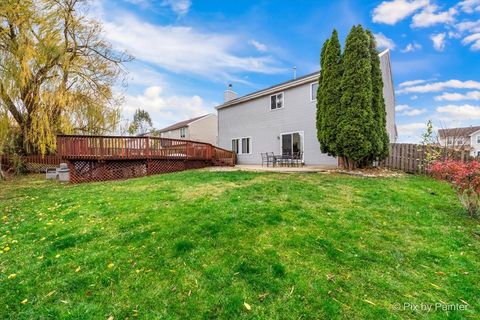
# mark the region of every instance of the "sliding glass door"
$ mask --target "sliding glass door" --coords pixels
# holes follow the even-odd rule
[[[286,155],[291,156],[295,154],[296,155],[300,153],[301,153],[303,159],[303,133],[299,132],[295,132],[291,133],[281,134],[281,145],[282,155]]]

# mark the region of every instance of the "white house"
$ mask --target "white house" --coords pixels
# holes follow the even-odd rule
[[[442,129],[438,129],[438,136],[439,144],[444,147],[455,148],[461,148],[465,149],[470,150],[470,155],[476,157],[480,156],[480,126],[471,126],[469,127],[465,127]]]
[[[217,131],[218,133],[217,125],[218,123],[216,114],[209,114],[182,121],[157,131],[162,138],[180,139],[204,142],[209,143],[213,145],[217,145]]]
[[[316,94],[318,86],[319,71],[311,74],[264,89],[241,97],[237,96],[230,86],[224,95],[224,103],[216,107],[218,111],[218,129],[219,147],[235,151],[238,156],[238,164],[262,164],[261,153],[270,152],[281,154],[299,152],[303,154],[303,162],[308,165],[318,165],[337,166],[337,159],[321,152],[316,129]],[[384,87],[383,94],[385,99],[387,118],[387,130],[391,142],[395,142],[397,137],[395,122],[395,98],[389,51],[387,50],[379,54]]]

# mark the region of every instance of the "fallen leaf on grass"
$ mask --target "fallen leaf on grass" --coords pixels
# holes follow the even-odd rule
[[[112,269],[114,267],[114,263],[110,263],[110,265],[109,263],[107,267],[110,269]]]
[[[250,311],[251,309],[251,307],[248,303],[244,302],[244,306],[246,310]]]
[[[258,297],[261,302],[265,300],[265,298],[270,294],[268,293],[262,293],[264,294],[259,294],[259,295]]]
[[[11,274],[6,278],[10,279],[14,279],[16,276],[16,274]]]
[[[49,297],[53,295],[56,291],[57,290],[52,290],[54,291],[49,291],[51,292],[47,293],[46,297]]]
[[[109,320],[114,320],[114,317],[112,316],[110,316],[106,319]]]
[[[28,301],[28,299],[23,299],[25,300],[21,301],[21,304],[26,304]]]
[[[441,289],[443,289],[441,287],[432,283],[430,283],[433,287],[440,290]]]
[[[364,299],[364,301],[374,306],[375,306],[377,305],[373,302],[366,299]]]
[[[79,272],[81,269],[80,265],[79,267],[76,268],[75,272]]]

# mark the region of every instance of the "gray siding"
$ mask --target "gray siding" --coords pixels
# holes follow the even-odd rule
[[[261,164],[261,153],[268,152],[281,153],[281,133],[298,132],[303,133],[304,147],[304,162],[308,165],[337,166],[337,159],[321,152],[316,131],[316,101],[311,101],[310,85],[317,81],[318,74],[306,78],[296,86],[282,89],[282,85],[279,86],[278,91],[272,92],[273,89],[268,89],[265,95],[258,94],[259,96],[245,101],[236,103],[229,106],[220,106],[218,110],[218,132],[219,146],[226,149],[231,150],[231,139],[251,137],[251,154],[238,154],[238,164]],[[391,142],[395,142],[397,137],[395,125],[395,97],[390,62],[390,56],[388,50],[380,55],[382,78],[384,85],[383,92],[385,100],[387,116],[387,130]],[[270,93],[284,92],[284,109],[270,111]]]
[[[380,55],[380,64],[382,73],[383,87],[383,94],[385,102],[386,110],[386,123],[387,131],[389,134],[390,142],[392,143],[396,142],[397,136],[395,125],[395,95],[392,75],[391,70],[390,59],[390,55],[389,51],[386,51]]]
[[[231,140],[235,138],[252,137],[252,154],[238,154],[238,164],[261,164],[261,157],[260,153],[267,152],[281,153],[280,134],[294,132],[302,132],[304,139],[304,160],[307,165],[329,165],[334,166],[338,163],[336,159],[320,152],[320,146],[317,139],[315,122],[316,116],[316,102],[310,102],[310,83],[284,90],[284,98],[285,104],[283,109],[270,111],[270,95],[261,97],[235,106],[218,109],[219,133],[219,146],[231,150]]]

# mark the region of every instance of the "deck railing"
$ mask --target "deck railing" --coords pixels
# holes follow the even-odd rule
[[[234,152],[219,148],[207,143],[185,140],[154,137],[101,136],[58,135],[57,138],[57,153],[63,159],[80,159],[103,160],[152,159],[161,159],[168,158],[192,160],[225,161],[234,164],[235,160],[235,154]]]

